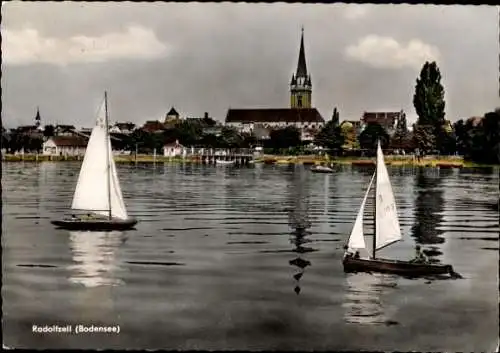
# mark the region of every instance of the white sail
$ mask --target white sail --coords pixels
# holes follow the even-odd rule
[[[397,211],[397,207],[395,201],[389,176],[380,144],[378,142],[377,153],[376,201],[375,199],[376,209],[376,228],[375,232],[376,240],[376,249],[379,249],[402,239],[400,226]]]
[[[111,201],[111,213],[114,218],[124,219],[128,219],[128,216],[124,202],[122,193],[120,185],[112,152],[110,140],[108,138],[109,148],[110,174],[110,183],[111,193],[110,197]]]
[[[85,154],[74,195],[71,208],[75,210],[83,210],[108,216],[110,207],[108,193],[108,157],[106,151],[108,141],[105,123],[105,105],[104,101],[99,111],[97,122],[92,131],[87,145]]]
[[[363,199],[361,206],[359,210],[353,227],[349,238],[348,247],[349,250],[353,250],[366,249],[365,238],[364,240],[363,223],[363,218],[365,207],[369,192],[371,188],[375,176],[375,172],[371,179],[368,187]]]
[[[85,156],[83,161],[78,180],[73,199],[72,209],[77,210],[85,210],[97,214],[108,216],[111,209],[111,216],[115,218],[126,219],[128,218],[113,157],[111,144],[108,132],[106,126],[106,113],[105,108],[106,102],[103,102],[98,114],[97,122],[93,129],[87,145]]]

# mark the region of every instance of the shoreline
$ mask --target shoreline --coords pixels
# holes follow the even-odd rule
[[[261,163],[271,165],[294,165],[298,164],[309,165],[328,163],[335,165],[370,166],[375,165],[375,157],[349,157],[327,158],[320,156],[287,156],[265,155],[254,158],[254,163]],[[460,157],[449,157],[445,158],[425,157],[418,161],[412,156],[390,156],[385,156],[386,165],[397,166],[435,167],[446,168],[492,168],[499,167],[499,165],[488,165],[465,161]],[[199,157],[172,157],[145,155],[138,155],[136,159],[135,155],[126,156],[114,156],[115,163],[120,164],[125,164],[176,163],[203,163]],[[84,156],[51,156],[30,154],[20,155],[6,154],[2,156],[2,162],[33,162],[37,163],[46,162],[81,162]]]

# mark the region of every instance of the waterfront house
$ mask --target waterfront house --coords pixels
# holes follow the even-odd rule
[[[86,138],[79,136],[56,136],[54,137],[50,137],[47,141],[43,143],[43,155],[60,156],[84,156],[88,140]]]
[[[186,150],[184,146],[180,144],[178,140],[177,140],[173,143],[169,143],[165,144],[163,149],[164,151],[164,156],[167,157],[174,157],[183,155]]]

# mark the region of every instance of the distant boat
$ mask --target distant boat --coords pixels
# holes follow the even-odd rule
[[[409,277],[416,276],[446,274],[459,277],[460,275],[454,272],[451,265],[441,264],[434,264],[376,258],[376,251],[391,245],[401,240],[402,236],[394,197],[391,184],[381,148],[378,142],[377,150],[376,169],[372,177],[358,213],[349,238],[346,251],[343,260],[344,272],[373,272],[390,273],[409,276]],[[374,213],[375,231],[373,237],[373,244],[371,257],[367,250],[368,257],[362,257],[352,256],[355,251],[358,255],[360,250],[366,250],[366,247],[363,230],[363,218],[366,201],[374,179],[376,179],[375,185],[374,196],[375,211]]]
[[[98,115],[96,124],[92,130],[87,146],[86,151],[75,190],[71,207],[73,214],[62,219],[51,221],[52,224],[64,229],[79,230],[126,230],[132,228],[138,221],[128,216],[124,202],[111,147],[109,131],[107,101],[107,92]]]
[[[333,173],[334,171],[335,170],[327,166],[318,165],[316,166],[311,167],[311,172],[316,173]]]
[[[223,165],[231,165],[235,163],[235,160],[226,160],[216,159],[216,164]]]

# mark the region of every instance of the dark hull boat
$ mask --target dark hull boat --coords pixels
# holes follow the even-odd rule
[[[87,144],[71,207],[72,215],[67,215],[58,220],[51,220],[52,225],[69,230],[98,231],[125,230],[131,229],[138,223],[136,219],[128,216],[123,197],[112,152],[109,131],[109,123],[107,105],[107,93],[105,93],[104,101],[99,112],[96,124],[93,128]]]
[[[455,278],[460,278],[460,275],[454,272],[452,266],[447,264],[432,264],[425,261],[405,261],[379,258],[376,257],[376,251],[380,250],[402,240],[402,235],[395,200],[380,144],[378,142],[376,168],[366,192],[349,237],[348,243],[345,247],[346,251],[343,260],[344,272],[369,272],[389,273],[409,277],[413,277],[433,275],[449,275]],[[373,212],[374,230],[372,240],[372,254],[368,257],[359,257],[359,250],[367,251],[364,235],[363,226],[364,211],[369,192],[375,180],[373,198],[374,214]],[[415,259],[420,260],[420,255]]]
[[[57,220],[51,221],[52,224],[60,228],[70,230],[98,231],[126,230],[132,229],[137,223],[137,220],[130,218],[125,220],[119,219],[93,219],[89,220],[83,219],[67,219]]]
[[[449,274],[451,275],[455,273],[451,265],[441,264],[432,264],[411,262],[386,259],[365,259],[361,258],[345,257],[343,261],[344,272],[348,273],[363,272],[373,272],[394,274],[411,277],[431,275],[442,275]]]

